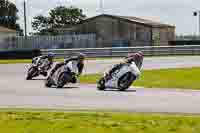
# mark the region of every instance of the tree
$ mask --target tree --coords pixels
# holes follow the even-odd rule
[[[11,2],[10,2],[7,0],[0,0],[0,25],[8,28],[13,29],[18,31],[23,32],[23,29],[22,31],[19,24],[17,24],[17,20],[19,19],[17,15],[18,11],[18,10],[15,4]]]
[[[38,34],[39,34],[43,35],[49,33],[47,32],[51,29],[50,25],[50,21],[48,17],[45,17],[41,15],[37,15],[39,16],[34,17],[34,22],[33,20],[32,25],[33,29],[39,31]]]
[[[79,23],[87,17],[83,14],[83,10],[75,7],[70,7],[68,8],[64,6],[60,6],[55,8],[51,10],[50,9],[49,15],[48,17],[41,15],[37,15],[39,16],[34,17],[34,21],[32,22],[32,26],[34,30],[39,31],[36,33],[42,35],[49,34],[53,35],[57,34],[54,30],[54,29],[59,28],[63,28],[70,27],[74,25]]]

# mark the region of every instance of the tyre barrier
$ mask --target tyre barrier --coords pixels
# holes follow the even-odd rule
[[[29,50],[0,50],[0,59],[32,59],[33,57],[40,56],[41,54],[41,53],[40,49],[31,49]]]

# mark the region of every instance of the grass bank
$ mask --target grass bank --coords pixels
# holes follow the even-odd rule
[[[17,111],[15,112],[10,111],[6,112],[0,112],[0,126],[1,132],[8,133],[58,133],[91,133],[132,133],[130,132],[139,133],[170,133],[174,132],[179,133],[196,133],[200,132],[200,116],[184,115],[174,115],[154,114],[150,114],[118,113],[106,113],[84,112],[69,113],[57,112],[21,112]]]
[[[147,70],[143,71],[141,76],[140,79],[133,84],[135,86],[142,86],[150,88],[156,88],[154,87],[161,88],[169,88],[196,89],[200,89],[200,68],[182,68],[178,69],[170,69],[152,70]],[[85,75],[80,78],[81,83],[95,83],[99,80],[102,75],[103,74],[94,74],[90,75]]]

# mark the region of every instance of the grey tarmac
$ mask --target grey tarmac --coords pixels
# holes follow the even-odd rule
[[[144,59],[143,68],[143,70],[162,69],[173,68],[185,68],[196,67],[200,67],[200,56],[177,56],[175,57],[148,57]],[[103,60],[87,60],[85,63],[86,65],[84,70],[84,74],[88,74],[101,73],[108,69],[113,65],[121,62],[122,60],[122,58],[118,58],[120,59],[113,59],[107,60],[109,59]],[[21,74],[26,72],[27,64],[18,64],[10,65],[12,64],[7,65],[0,65],[0,74],[18,74],[22,75]]]
[[[200,106],[198,106],[200,101],[200,91],[186,91],[169,89],[167,90],[138,88],[140,87],[131,88],[125,92],[121,92],[114,90],[103,91],[99,91],[96,89],[96,85],[77,85],[69,85],[62,89],[50,88],[44,88],[44,81],[40,79],[41,80],[26,81],[22,78],[17,77],[15,78],[10,78],[10,81],[4,80],[0,82],[1,86],[0,93],[0,108],[22,108],[45,109],[60,109],[68,111],[74,110],[81,111],[79,110],[90,111],[98,111],[96,110],[105,111],[109,111],[142,112],[149,112],[172,113],[200,113]]]
[[[143,112],[150,112],[173,113],[200,113],[200,91],[187,90],[165,89],[151,89],[139,87],[134,87],[125,92],[121,92],[114,90],[103,91],[99,91],[96,89],[96,85],[78,84],[74,85],[70,84],[66,86],[62,89],[52,88],[48,88],[44,87],[44,78],[40,77],[35,80],[29,81],[25,80],[26,69],[26,65],[21,64],[19,65],[0,65],[0,108],[25,108],[48,109],[53,109],[74,110],[82,110],[93,111],[97,110],[108,111],[120,111]],[[198,61],[200,57],[192,57],[192,59],[185,57],[186,61],[181,58],[173,57],[159,57],[153,59],[151,58],[145,59],[144,68],[153,69],[157,69],[163,67],[180,67],[180,65],[187,67],[193,67],[200,66],[200,63],[193,63]],[[85,72],[86,74],[100,71],[100,67],[111,62],[114,64],[115,62],[119,62],[119,60],[103,60],[101,61],[91,61],[86,65],[92,67],[90,68],[87,67]],[[95,66],[95,62],[100,66]],[[157,65],[153,63],[161,63]],[[164,59],[167,63],[164,63]],[[173,62],[172,58],[175,60]]]

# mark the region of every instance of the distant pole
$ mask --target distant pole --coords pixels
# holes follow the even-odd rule
[[[195,11],[193,15],[196,16],[198,16],[198,26],[199,32],[198,30],[199,34],[198,32],[199,36],[200,36],[200,10],[196,10],[198,11]]]
[[[198,11],[198,15],[199,19],[197,20],[199,20],[198,25],[199,23],[199,37],[200,35],[200,11]]]
[[[27,38],[27,24],[26,11],[26,1],[28,0],[24,0],[24,24],[25,34],[25,38]]]
[[[103,0],[100,0],[100,10],[101,14],[104,14],[104,7]]]

